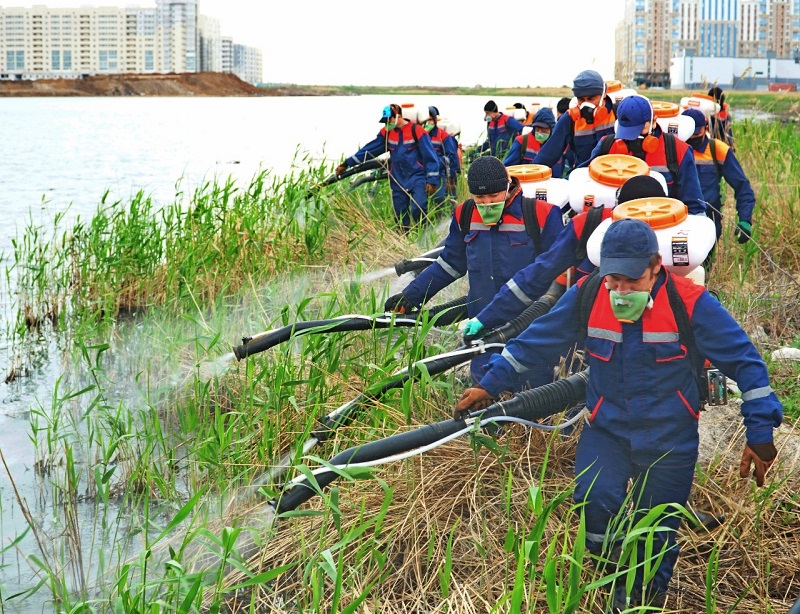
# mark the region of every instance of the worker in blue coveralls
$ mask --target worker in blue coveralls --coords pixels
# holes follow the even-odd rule
[[[398,105],[392,104],[384,107],[379,121],[385,125],[374,139],[362,147],[353,155],[345,159],[335,170],[337,176],[348,168],[390,152],[389,175],[394,212],[400,228],[406,230],[427,215],[427,198],[435,193],[439,185],[439,162],[429,135],[418,123],[409,121],[402,116],[402,108]]]
[[[756,202],[754,192],[733,151],[724,141],[710,137],[705,115],[699,109],[688,109],[682,113],[691,117],[695,122],[695,133],[686,141],[692,148],[702,193],[707,206],[707,214],[715,223],[717,240],[721,237],[722,207],[720,180],[724,179],[734,191],[738,219],[735,234],[739,243],[746,243],[750,239],[752,232],[752,217]]]
[[[452,198],[456,197],[457,179],[461,171],[458,150],[458,143],[454,137],[438,125],[439,109],[435,106],[428,106],[427,111],[428,117],[419,122],[429,135],[439,160],[439,184],[437,190],[432,197],[435,202],[441,204],[448,196]]]
[[[499,111],[497,104],[493,100],[489,100],[484,107],[484,119],[487,123],[487,140],[481,145],[480,150],[485,153],[491,153],[491,155],[502,159],[508,151],[514,138],[521,133],[524,127],[523,124],[516,119]]]
[[[650,168],[662,174],[666,180],[669,197],[678,199],[686,205],[690,214],[706,214],[706,208],[691,147],[671,134],[665,134],[655,120],[653,108],[646,96],[632,95],[623,99],[619,104],[617,111],[617,123],[614,136],[604,136],[598,143],[587,160],[579,166],[588,166],[596,156],[607,154],[623,154],[632,155],[646,162]]]
[[[500,160],[492,156],[481,156],[471,163],[467,175],[468,188],[474,200],[474,206],[466,206],[467,201],[456,206],[444,247],[436,261],[425,269],[399,293],[392,296],[385,303],[386,311],[408,313],[424,304],[444,288],[467,274],[469,284],[467,310],[469,316],[474,316],[483,308],[514,273],[534,261],[539,254],[535,242],[527,233],[522,206],[522,191],[518,178],[511,178]],[[540,242],[541,252],[548,250],[564,227],[560,209],[541,200],[535,202],[536,221],[540,229]],[[472,359],[471,368],[473,381],[480,381],[489,355],[482,354]],[[552,368],[546,380],[535,383],[539,385],[552,381]],[[460,219],[472,210],[468,220]]]
[[[525,164],[533,164],[535,157],[549,138],[556,124],[554,115],[550,107],[543,107],[537,111],[532,120],[531,126],[532,131],[516,136],[503,162],[505,166],[509,166]],[[562,177],[564,163],[563,156],[551,169],[554,177]]]
[[[663,608],[678,552],[675,535],[681,520],[675,505],[685,506],[691,490],[699,444],[698,425],[700,394],[697,378],[679,332],[669,295],[676,293],[685,306],[697,350],[734,381],[742,391],[742,412],[747,441],[739,467],[740,477],[748,477],[753,467],[757,486],[763,486],[766,473],[777,455],[772,431],[782,423],[782,405],[770,387],[766,365],[744,331],[720,303],[704,287],[667,272],[662,265],[655,232],[643,221],[627,218],[611,224],[601,243],[599,274],[605,278],[594,297],[586,297],[592,304],[588,323],[579,324],[578,292],[581,282],[567,291],[549,313],[537,319],[521,335],[507,343],[501,355],[494,354],[479,385],[466,390],[456,406],[455,415],[485,407],[529,369],[541,370],[583,337],[590,365],[586,403],[590,423],[581,430],[575,458],[576,488],[573,496],[585,515],[587,549],[607,560],[616,560],[623,569],[626,561],[619,547],[626,530],[656,506],[667,506],[653,525],[664,528],[656,531],[649,556],[645,536],[639,538],[637,565],[631,593],[627,594],[624,574],[613,589],[614,612],[645,604]],[[642,561],[664,554],[645,580]],[[632,502],[636,509],[629,513],[625,506],[629,480],[633,480]]]
[[[568,109],[557,121],[555,129],[534,160],[535,164],[542,164],[553,168],[566,155],[573,168],[588,159],[593,149],[602,137],[614,132],[615,117],[612,100],[606,94],[606,85],[600,74],[592,70],[584,70],[574,78],[572,90],[577,100],[577,105]],[[554,173],[553,177],[561,177]]]
[[[464,342],[469,343],[489,331],[503,325],[519,315],[530,305],[545,293],[553,281],[566,271],[572,269],[574,282],[596,269],[584,251],[590,235],[602,221],[612,216],[613,208],[603,207],[597,212],[598,216],[595,224],[587,226],[590,214],[588,210],[572,217],[550,248],[531,264],[516,272],[489,303],[475,317],[468,320],[464,328]],[[666,196],[661,183],[651,176],[641,175],[629,178],[618,190],[617,205],[636,199]]]

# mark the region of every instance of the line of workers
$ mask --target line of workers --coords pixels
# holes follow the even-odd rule
[[[518,177],[509,175],[506,166],[526,163],[547,165],[559,178],[605,154],[634,155],[663,176],[666,188],[651,175],[634,175],[618,189],[616,206],[640,198],[672,198],[685,204],[690,215],[708,216],[715,222],[717,240],[721,231],[721,179],[734,189],[738,218],[735,235],[741,244],[750,239],[756,197],[735,156],[727,109],[722,105],[710,124],[703,111],[687,110],[695,129],[685,142],[660,129],[651,100],[634,93],[615,103],[607,93],[607,84],[597,72],[586,69],[573,80],[574,99],[556,116],[547,108],[525,118],[532,131],[524,133],[525,123],[503,113],[492,100],[484,106],[488,137],[466,173],[470,199],[456,206],[441,255],[406,287],[386,301],[385,310],[405,313],[419,308],[443,288],[466,275],[469,283],[468,321],[464,329],[464,343],[474,343],[487,330],[510,320],[543,294],[559,273],[572,268],[579,280],[548,314],[539,319],[501,351],[476,355],[471,364],[472,385],[463,392],[453,417],[486,407],[506,391],[513,392],[552,380],[554,364],[581,341],[591,370],[586,394],[590,425],[582,428],[576,455],[576,499],[586,516],[586,545],[593,561],[626,570],[621,551],[629,527],[657,507],[658,525],[650,545],[641,538],[634,561],[651,561],[649,551],[658,555],[648,576],[639,565],[614,584],[608,598],[613,613],[643,606],[660,610],[668,603],[668,591],[679,549],[675,534],[690,496],[699,444],[697,424],[703,389],[694,362],[698,352],[740,385],[747,443],[738,466],[741,478],[753,475],[760,487],[777,455],[772,433],[782,422],[782,406],[769,383],[766,365],[746,334],[714,296],[701,286],[666,270],[654,231],[643,221],[628,218],[612,222],[602,238],[599,273],[604,283],[591,285],[594,294],[584,299],[581,290],[595,268],[585,255],[588,237],[597,227],[597,217],[611,218],[612,207],[603,207],[599,217],[591,208],[565,221],[560,208],[536,198],[532,207],[524,197]],[[438,110],[432,107],[422,124],[406,120],[399,105],[388,105],[379,120],[385,124],[376,138],[338,166],[337,173],[388,151],[393,201],[399,224],[407,227],[426,214],[428,197],[439,197],[453,187],[459,168],[446,132],[437,127]],[[619,521],[632,499],[636,504],[629,526]],[[712,91],[718,102],[724,103],[722,91]]]
[[[627,153],[642,159],[652,168],[664,174],[669,187],[669,195],[683,201],[693,213],[704,213],[715,221],[718,239],[722,229],[720,180],[724,179],[733,189],[738,217],[736,233],[741,242],[747,241],[751,234],[755,195],[734,153],[730,116],[724,93],[718,86],[709,90],[720,110],[709,116],[693,107],[683,112],[695,121],[695,132],[684,142],[676,138],[677,168],[667,158],[672,150],[665,142],[663,131],[654,120],[652,103],[644,96],[630,95],[629,112],[650,118],[647,134],[606,140],[612,145],[607,151],[600,146],[604,138],[615,133],[621,101],[612,99],[607,82],[594,70],[584,70],[573,79],[573,99],[563,98],[556,105],[556,114],[546,106],[532,113],[516,102],[512,114],[502,113],[492,99],[485,104],[486,140],[474,148],[468,157],[490,154],[501,159],[505,165],[538,164],[551,168],[553,177],[567,177],[574,168],[585,167],[598,155],[605,153]],[[379,121],[384,125],[373,139],[339,164],[335,170],[337,176],[348,168],[389,153],[388,176],[396,221],[401,228],[408,229],[427,218],[429,204],[455,200],[457,181],[464,165],[459,133],[451,134],[441,125],[439,109],[433,105],[417,115],[416,121],[405,117],[401,105],[391,104],[384,107]],[[526,116],[521,120],[514,118],[517,114]]]

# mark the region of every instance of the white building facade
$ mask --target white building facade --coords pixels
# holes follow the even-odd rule
[[[618,28],[617,56],[615,60],[616,78],[632,85],[669,85],[672,59],[682,57],[707,58],[751,58],[794,59],[800,56],[800,0],[625,0],[625,20]]]
[[[40,5],[29,8],[0,8],[0,79],[74,78],[98,74],[134,73],[233,72],[238,75],[248,75],[247,81],[261,82],[261,54],[259,49],[239,46],[251,51],[239,51],[240,63],[234,71],[232,40],[228,39],[229,67],[226,71],[223,39],[219,20],[199,15],[197,0],[156,0],[156,7],[108,7],[50,8]]]

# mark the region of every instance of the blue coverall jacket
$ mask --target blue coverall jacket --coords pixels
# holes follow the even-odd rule
[[[513,117],[501,113],[497,118],[487,122],[487,139],[483,144],[481,149],[489,149],[491,154],[496,157],[503,159],[508,151],[514,138],[522,132],[524,125]]]
[[[526,230],[522,212],[522,193],[516,180],[512,180],[512,189],[517,192],[505,209],[499,224],[491,226],[484,225],[477,207],[474,208],[469,231],[463,234],[459,223],[463,202],[457,206],[453,216],[443,250],[435,262],[422,271],[402,292],[414,306],[419,307],[448,285],[467,274],[469,283],[467,311],[470,318],[478,313],[517,271],[534,261],[538,255],[533,242]],[[537,200],[537,216],[541,230],[541,244],[543,252],[549,249],[563,228],[561,209]],[[481,374],[486,355],[482,356],[472,362],[473,373]]]
[[[439,160],[439,187],[433,197],[436,202],[442,203],[447,195],[446,182],[448,178],[455,182],[461,170],[458,152],[458,144],[455,138],[446,131],[436,125],[429,134],[435,151]]]
[[[408,121],[404,126],[395,128],[389,132],[383,127],[374,139],[362,147],[352,156],[345,159],[344,165],[350,167],[390,152],[389,176],[395,214],[401,225],[407,225],[412,221],[418,221],[427,211],[427,196],[425,192],[425,183],[439,186],[439,161],[430,138],[421,125]]]
[[[708,204],[707,212],[709,217],[714,220],[718,239],[721,234],[721,211],[722,205],[720,187],[720,180],[724,179],[734,191],[737,213],[740,221],[751,223],[756,201],[753,190],[738,161],[732,149],[722,141],[715,139],[713,150],[716,155],[716,164],[713,156],[710,140],[706,135],[699,146],[693,147],[698,176],[704,199]]]
[[[610,98],[606,96],[604,103],[608,115],[602,122],[598,121],[589,124],[581,117],[573,119],[574,111],[565,113],[557,120],[555,128],[535,158],[534,163],[545,165],[553,169],[564,155],[567,159],[574,160],[573,167],[577,167],[587,160],[594,148],[603,136],[614,133],[615,116],[613,110],[613,104]]]
[[[537,257],[535,261],[516,272],[494,297],[491,302],[478,313],[476,317],[488,330],[501,326],[517,316],[526,308],[545,293],[553,281],[570,268],[575,267],[575,281],[590,273],[595,268],[587,256],[580,261],[576,261],[576,253],[582,237],[588,213],[583,212],[570,219],[563,230],[547,251]],[[611,217],[613,209],[605,208],[602,213],[603,219]]]
[[[699,392],[686,347],[681,344],[664,283],[667,273],[662,270],[652,291],[653,305],[636,322],[628,324],[617,321],[611,310],[608,292],[602,285],[592,306],[585,343],[590,369],[586,401],[591,421],[583,427],[576,453],[576,501],[585,503],[587,546],[596,551],[602,543],[623,537],[612,534],[614,518],[624,505],[629,478],[637,483],[638,519],[655,504],[685,504],[690,494],[699,441],[697,428]],[[684,278],[674,277],[676,287],[686,306],[698,351],[738,384],[742,392],[742,412],[748,443],[769,443],[782,420],[782,406],[770,386],[766,366],[750,339],[723,306],[703,288]],[[551,311],[533,322],[522,334],[508,343],[500,356],[494,354],[480,383],[494,397],[507,388],[528,368],[540,371],[563,354],[579,339],[578,286],[572,286]],[[665,545],[669,549],[655,572],[651,589],[666,592],[678,552],[674,532],[681,521],[678,515],[658,521],[674,530],[656,533],[655,553]],[[641,572],[637,580],[639,591],[642,587]],[[644,556],[644,545],[640,542],[640,556]]]

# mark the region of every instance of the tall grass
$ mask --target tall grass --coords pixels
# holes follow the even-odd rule
[[[51,327],[69,333],[71,342],[59,345],[64,371],[52,395],[32,408],[32,432],[43,501],[57,504],[45,518],[31,514],[30,529],[40,543],[26,558],[59,611],[518,612],[604,611],[611,582],[630,579],[625,570],[588,566],[581,509],[572,502],[575,437],[549,436],[514,426],[496,440],[479,433],[402,462],[352,474],[270,528],[264,502],[277,495],[282,484],[251,485],[285,449],[300,447],[324,415],[411,362],[461,344],[457,332],[423,323],[418,328],[303,336],[239,363],[228,362],[229,345],[241,336],[297,321],[379,312],[390,289],[386,280],[364,283],[358,276],[419,252],[438,237],[423,227],[405,237],[392,229],[388,186],[346,194],[337,185],[307,197],[325,173],[323,167],[278,180],[259,174],[249,186],[208,183],[183,200],[160,207],[141,193],[128,202],[101,203],[95,216],[67,227],[63,216],[47,228],[31,223],[15,243],[14,277],[19,347],[37,343]],[[678,564],[670,606],[679,611],[780,611],[789,604],[795,583],[798,524],[796,485],[789,479],[774,481],[768,497],[752,489],[720,461],[702,472],[696,488],[729,515],[725,526],[711,534],[680,530],[684,553]],[[754,245],[741,247],[732,239],[733,201],[727,198],[725,232],[710,285],[747,326],[766,328],[762,349],[798,341],[796,287],[798,233],[794,224],[798,144],[785,126],[738,123],[738,154],[759,198]],[[305,472],[342,449],[447,417],[468,376],[463,368],[439,377],[421,377],[380,399],[365,402],[357,419],[305,457],[293,458],[294,472]],[[630,526],[628,515],[619,518],[620,533],[652,540],[655,516]],[[624,560],[651,573],[660,553],[638,560],[628,538]],[[788,391],[791,378],[772,365],[780,390]],[[219,361],[218,369],[207,372],[208,361]]]

